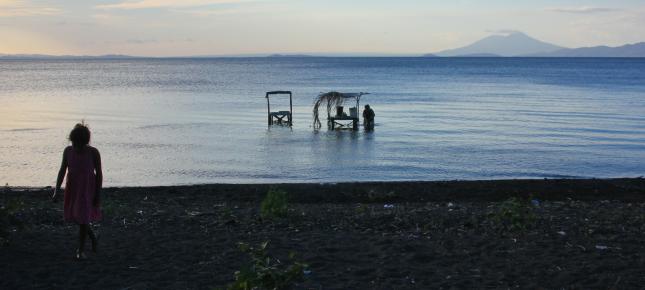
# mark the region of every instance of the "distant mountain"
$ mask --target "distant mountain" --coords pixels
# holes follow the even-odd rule
[[[503,56],[507,57],[512,56],[519,56],[542,53],[547,53],[563,49],[563,47],[548,43],[532,38],[521,32],[513,32],[503,35],[493,35],[485,38],[465,47],[442,51],[433,55],[446,57],[459,56]]]
[[[569,49],[563,49],[547,53],[541,53],[527,56],[540,57],[645,57],[645,41],[640,43],[624,45],[619,47],[600,46]]]
[[[460,55],[456,57],[479,57],[477,58],[484,57],[503,57],[497,54],[487,53],[477,53],[475,54],[470,54]]]

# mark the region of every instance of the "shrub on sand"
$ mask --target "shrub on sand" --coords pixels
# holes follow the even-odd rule
[[[259,290],[288,289],[292,288],[295,282],[300,281],[304,278],[304,271],[308,265],[302,263],[293,261],[295,254],[291,253],[289,256],[289,263],[283,263],[278,259],[268,255],[267,250],[268,240],[258,246],[254,246],[244,243],[239,243],[239,247],[242,252],[249,254],[251,261],[250,265],[239,271],[235,271],[235,282],[227,286],[227,290],[248,290],[255,289]]]
[[[496,211],[492,213],[492,220],[503,230],[514,232],[517,231],[525,231],[534,224],[536,217],[531,204],[528,200],[512,197],[502,202],[499,206]]]
[[[288,208],[287,205],[287,193],[282,190],[271,188],[264,199],[261,204],[260,210],[260,214],[262,218],[271,218],[282,217],[286,216]]]

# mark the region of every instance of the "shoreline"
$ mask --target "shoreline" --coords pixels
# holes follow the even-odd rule
[[[636,202],[645,202],[645,177],[636,178],[580,179],[523,179],[477,180],[417,181],[336,182],[324,183],[270,183],[228,184],[224,183],[185,185],[107,187],[103,188],[102,193],[109,194],[124,192],[131,194],[148,193],[152,191],[181,192],[192,194],[210,194],[232,201],[259,201],[270,188],[282,189],[288,193],[290,201],[300,203],[327,202],[376,202],[380,201],[397,202],[432,202],[458,200],[471,201],[499,201],[512,197],[529,197],[547,200],[563,200],[568,198],[582,200],[616,200]],[[4,187],[4,193],[40,193],[50,191],[52,187],[10,187]]]

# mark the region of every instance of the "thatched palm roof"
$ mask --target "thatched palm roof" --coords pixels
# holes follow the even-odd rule
[[[369,93],[343,93],[331,91],[333,92],[321,93],[315,101],[313,110],[314,128],[321,128],[321,123],[319,119],[319,108],[321,104],[326,104],[328,118],[330,116],[333,109],[337,106],[341,106],[346,99],[353,99],[360,100],[360,97]]]

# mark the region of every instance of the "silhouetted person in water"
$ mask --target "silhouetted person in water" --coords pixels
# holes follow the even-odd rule
[[[365,129],[368,130],[373,130],[374,128],[374,120],[375,114],[373,110],[371,109],[369,105],[365,105],[363,113],[364,125]]]
[[[83,124],[77,124],[69,134],[69,139],[73,145],[65,148],[52,200],[56,203],[63,179],[67,170],[67,175],[64,196],[64,220],[68,222],[73,222],[79,225],[79,243],[76,255],[76,259],[87,259],[84,252],[85,244],[85,240],[88,235],[91,239],[93,252],[97,252],[98,241],[96,236],[90,227],[90,223],[101,219],[100,202],[100,193],[102,186],[102,174],[100,152],[95,148],[88,145],[90,140],[90,130]]]

